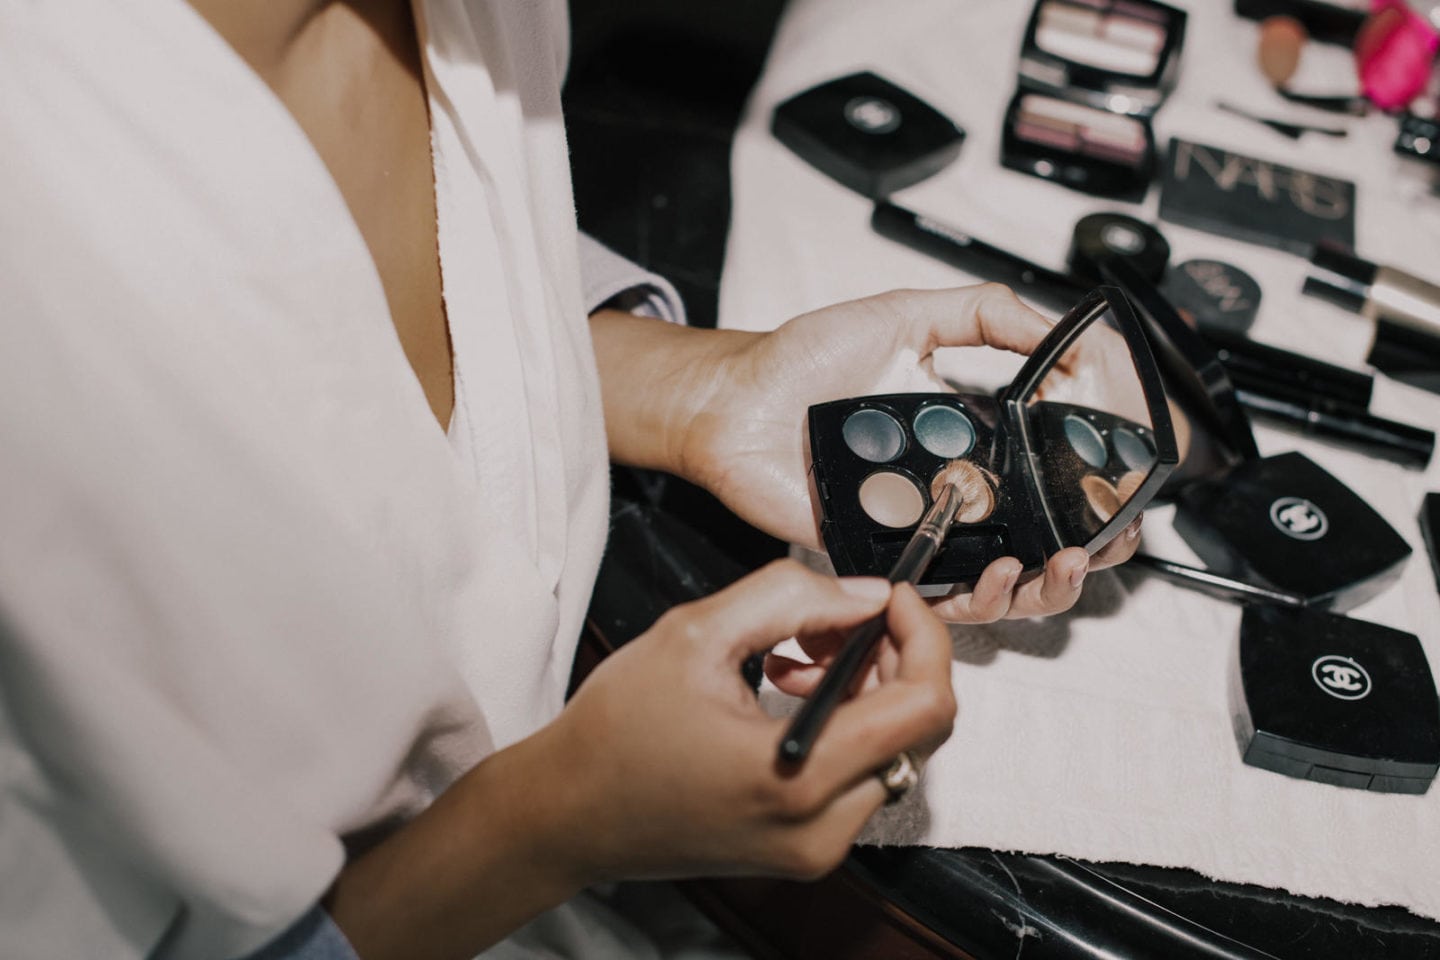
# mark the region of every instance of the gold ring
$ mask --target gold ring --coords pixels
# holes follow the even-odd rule
[[[920,774],[920,766],[911,751],[901,751],[892,762],[877,775],[887,794],[886,805],[898,803],[918,782]]]

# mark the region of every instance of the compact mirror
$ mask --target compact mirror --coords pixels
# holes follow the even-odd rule
[[[1052,553],[1075,544],[1095,553],[1139,513],[1174,467],[1178,455],[1159,374],[1139,323],[1120,289],[1101,286],[1069,311],[998,397],[969,394],[897,394],[847,399],[814,406],[809,412],[811,471],[824,541],[839,574],[885,575],[938,492],[937,475],[956,483],[962,506],[921,584],[932,595],[975,580],[990,561],[1013,554],[1031,571],[1039,570]]]

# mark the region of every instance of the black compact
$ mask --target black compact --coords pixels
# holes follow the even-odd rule
[[[1397,578],[1412,549],[1372,506],[1342,482],[1298,452],[1261,457],[1232,380],[1215,350],[1183,322],[1171,302],[1124,257],[1099,262],[1100,271],[1130,294],[1156,346],[1166,380],[1183,413],[1182,464],[1163,493],[1177,503],[1174,528],[1213,572],[1300,597],[1315,606],[1344,611],[1376,595]]]
[[[1245,763],[1298,778],[1377,792],[1424,794],[1440,768],[1440,702],[1424,651],[1417,636],[1375,624],[1313,610],[1251,605],[1244,610],[1238,654],[1232,664],[1230,690],[1233,725]]]
[[[1050,555],[1065,547],[1082,546],[1094,554],[1136,517],[1165,481],[1179,458],[1165,396],[1144,332],[1123,292],[1106,285],[1091,292],[1064,315],[1010,384],[996,396],[947,393],[910,393],[852,398],[811,406],[808,419],[813,491],[829,556],[840,575],[885,575],[904,549],[933,498],[937,475],[957,477],[961,506],[920,586],[931,596],[974,581],[989,563],[1004,556],[1017,556],[1028,573],[1040,569]]]
[[[892,82],[870,72],[858,72],[812,87],[783,102],[773,112],[771,128],[774,136],[810,164],[851,189],[872,198],[880,198],[925,179],[947,166],[958,156],[965,134],[960,128],[932,106]]]
[[[1110,111],[1082,102],[1021,88],[1014,96],[1006,110],[1001,147],[1001,163],[1007,168],[1029,174],[1093,195],[1131,202],[1142,201],[1157,168],[1153,130],[1145,119]]]
[[[1022,88],[1060,94],[1112,112],[1146,116],[1152,115],[1176,83],[1187,18],[1186,12],[1153,0],[1038,0],[1027,25],[1022,46],[1019,71]]]
[[[1212,571],[1300,595],[1311,605],[1345,611],[1377,595],[1397,579],[1412,548],[1374,508],[1332,475],[1300,453],[1292,452],[1242,462],[1221,475],[1188,485],[1178,496],[1174,528]]]

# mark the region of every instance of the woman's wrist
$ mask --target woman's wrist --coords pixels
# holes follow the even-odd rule
[[[506,936],[534,916],[572,897],[594,879],[590,867],[567,842],[585,814],[583,800],[567,787],[567,772],[554,762],[549,728],[488,758],[455,783],[416,819],[344,868],[326,899],[326,908],[361,958],[469,957]]]
[[[610,458],[626,465],[665,471],[703,485],[709,443],[727,413],[725,396],[730,390],[740,355],[761,334],[682,327],[613,310],[602,310],[591,316],[591,328],[599,367]]]

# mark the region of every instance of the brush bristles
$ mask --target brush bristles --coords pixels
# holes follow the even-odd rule
[[[994,481],[985,470],[968,461],[952,461],[936,473],[931,484],[932,497],[937,498],[947,484],[954,486],[961,501],[961,505],[955,516],[956,523],[977,523],[988,517],[994,509],[995,503]]]

